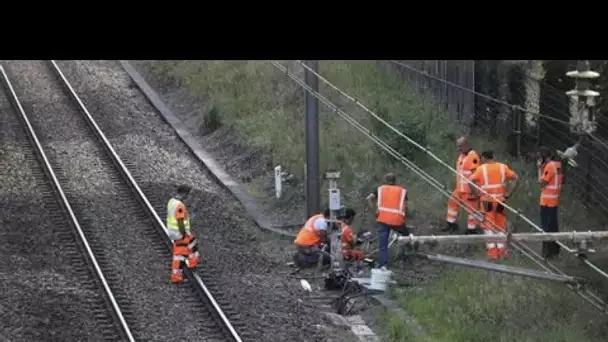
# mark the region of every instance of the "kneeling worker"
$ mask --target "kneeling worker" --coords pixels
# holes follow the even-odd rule
[[[167,211],[166,227],[168,231],[168,234],[173,243],[173,256],[171,282],[175,284],[180,283],[183,279],[182,263],[185,263],[188,268],[194,269],[200,261],[200,256],[197,246],[197,242],[191,231],[190,222],[187,209],[183,202],[190,192],[191,188],[185,185],[180,185],[177,190],[177,194],[168,202]]]
[[[337,219],[341,221],[341,231],[342,253],[344,260],[351,261],[361,261],[365,259],[365,256],[362,250],[355,249],[355,247],[358,243],[358,236],[355,236],[350,226],[354,220],[356,213],[352,208],[346,208],[341,216]]]
[[[321,253],[320,253],[322,244],[327,244],[327,231],[329,223],[330,211],[328,207],[322,214],[315,215],[308,219],[305,224],[301,229],[294,241],[297,251],[298,252],[294,261],[298,267],[311,267],[317,265]]]

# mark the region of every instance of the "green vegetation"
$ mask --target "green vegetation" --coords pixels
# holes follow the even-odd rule
[[[462,342],[495,340],[506,341],[554,342],[559,341],[605,341],[605,321],[598,317],[594,308],[584,306],[578,297],[564,286],[537,280],[477,270],[465,270],[453,268],[437,281],[422,289],[413,289],[401,290],[398,295],[404,309],[417,318],[420,324],[425,327],[427,334],[433,337],[433,341]]]
[[[421,289],[404,291],[398,295],[405,309],[414,314],[430,335],[431,341],[480,341],[490,339],[501,341],[594,341],[583,336],[598,334],[599,316],[565,288],[537,281],[454,268],[438,280]],[[245,138],[249,146],[264,150],[273,163],[282,165],[302,180],[304,160],[304,92],[298,85],[268,62],[257,61],[253,62],[188,62],[156,62],[156,73],[176,79],[197,94],[208,106],[202,110],[203,116],[213,112],[214,118],[205,118],[203,122],[214,122],[203,129],[212,130],[221,125],[230,125]],[[460,135],[459,128],[432,99],[418,94],[386,66],[376,62],[354,62],[330,61],[320,63],[320,73],[346,92],[356,98],[401,131],[428,148],[451,165],[456,157],[454,139]],[[428,183],[384,152],[347,123],[320,103],[321,169],[335,168],[342,172],[341,186],[344,201],[361,210],[364,195],[378,183],[384,173],[394,171],[401,182],[408,186],[410,194],[409,216],[423,230],[430,222],[444,222],[446,197],[440,192],[430,187]],[[450,171],[389,130],[375,119],[320,82],[321,93],[445,185],[450,192],[456,178]],[[491,136],[477,136],[471,138],[473,146],[479,150],[491,148],[498,152],[498,158],[506,162],[523,177],[521,188],[509,204],[520,209],[530,218],[537,219],[538,195],[535,166],[506,157],[505,143]],[[566,188],[561,213],[562,230],[574,227],[584,219],[589,222],[585,209]],[[408,341],[407,328],[389,319],[389,334],[392,341]],[[304,74],[295,62],[282,62],[302,78]],[[521,230],[529,231],[526,223],[512,219],[512,223]],[[369,226],[370,221],[358,223]]]

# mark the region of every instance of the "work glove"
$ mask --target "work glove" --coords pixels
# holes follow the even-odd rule
[[[536,164],[538,168],[539,166],[539,168],[544,164],[544,160],[542,158],[538,158]]]

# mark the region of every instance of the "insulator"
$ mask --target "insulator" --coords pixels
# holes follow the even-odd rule
[[[581,78],[577,78],[575,84],[576,82],[576,90],[582,91],[589,90],[590,84],[589,80],[587,79]]]
[[[588,60],[578,60],[576,70],[580,72],[590,71],[590,64]]]

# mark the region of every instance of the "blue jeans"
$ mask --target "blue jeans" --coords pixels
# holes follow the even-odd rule
[[[391,230],[395,230],[397,232],[402,235],[409,235],[409,230],[404,226],[394,226],[385,224],[381,222],[377,222],[376,225],[378,231],[379,253],[378,267],[382,267],[387,265],[388,261],[388,247],[390,234]]]

